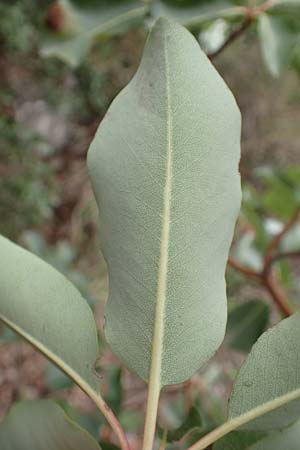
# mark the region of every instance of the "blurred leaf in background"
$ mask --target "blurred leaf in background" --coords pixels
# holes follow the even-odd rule
[[[144,3],[133,0],[123,1],[119,0],[98,2],[97,6],[81,2],[75,4],[68,0],[57,0],[52,5],[48,13],[48,23],[56,32],[56,37],[48,38],[41,47],[41,55],[47,57],[52,56],[56,56],[64,61],[74,67],[78,66],[91,46],[94,40],[112,36],[117,33],[123,33],[135,24],[140,22],[146,12],[146,8]]]
[[[269,322],[270,314],[269,307],[263,301],[254,299],[243,304],[236,306],[229,311],[225,340],[225,345],[235,350],[248,353],[258,338],[265,330]]]

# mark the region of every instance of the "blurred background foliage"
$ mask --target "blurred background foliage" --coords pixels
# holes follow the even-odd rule
[[[131,78],[138,64],[148,30],[155,18],[162,14],[180,22],[191,30],[235,94],[243,116],[241,173],[243,185],[243,204],[233,243],[227,276],[229,303],[229,319],[224,345],[215,358],[188,383],[166,390],[161,406],[161,436],[165,435],[173,448],[181,448],[183,442],[192,441],[224,419],[226,400],[234,376],[244,357],[263,330],[299,306],[300,204],[300,0],[294,0],[153,0],[149,1],[125,0],[0,0],[0,193],[0,232],[30,249],[66,274],[79,288],[97,315],[103,308],[107,291],[106,271],[97,237],[97,213],[88,179],[85,161],[87,149],[96,129],[112,99]],[[100,440],[104,449],[114,443],[110,431],[89,402],[62,374],[27,345],[15,341],[14,334],[3,328],[0,337],[0,413],[2,417],[15,399],[54,396],[72,416]],[[144,384],[124,369],[106,348],[102,335],[102,322],[98,321],[102,352],[98,370],[106,397],[126,428],[135,449],[135,433],[139,432],[142,420],[140,410],[144,407],[146,395]]]

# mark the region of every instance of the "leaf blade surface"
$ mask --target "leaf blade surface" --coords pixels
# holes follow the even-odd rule
[[[39,400],[37,401],[24,401],[13,406],[11,410],[0,425],[0,450],[94,450],[101,450],[95,439],[86,431],[70,420],[60,407],[50,400]]]
[[[91,388],[94,392],[98,392],[99,382],[92,369],[93,365],[99,354],[96,325],[90,308],[77,289],[62,275],[51,266],[26,250],[0,235],[0,252],[1,256],[0,277],[0,319],[42,352],[46,356],[63,370],[76,382],[83,383],[87,389]]]
[[[113,102],[96,135],[89,151],[88,160],[93,187],[100,210],[100,229],[103,251],[108,264],[110,289],[106,312],[106,337],[113,350],[126,364],[147,381],[154,366],[161,385],[177,383],[189,378],[217,349],[223,339],[226,321],[226,302],[224,272],[234,225],[240,203],[240,181],[238,171],[240,131],[240,115],[232,95],[193,37],[183,27],[161,18],[154,27],[147,42],[140,66],[134,78]]]
[[[300,396],[300,373],[299,360],[295,356],[299,350],[300,334],[300,315],[297,313],[292,316],[283,320],[276,326],[264,333],[257,341],[242,367],[235,381],[229,404],[229,415],[230,419],[240,416],[255,408],[260,409],[265,403],[276,403],[280,398],[283,400],[280,407],[244,425],[243,429],[264,431],[281,429],[289,425],[299,418],[299,398],[284,404],[284,399],[294,392]]]

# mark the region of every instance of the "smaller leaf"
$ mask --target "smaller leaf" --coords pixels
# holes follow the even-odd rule
[[[49,400],[41,400],[37,401],[24,401],[14,406],[4,420],[0,425],[0,450],[94,450],[100,450],[99,446],[94,438],[76,424],[69,419],[61,408],[53,402]]]
[[[111,367],[107,370],[108,382],[108,389],[104,397],[105,397],[106,403],[109,404],[111,408],[117,416],[120,412],[123,398],[122,377],[121,378],[122,373],[122,369],[119,367]]]
[[[195,404],[189,411],[188,414],[182,423],[178,428],[173,430],[169,430],[167,436],[167,441],[170,442],[179,441],[188,435],[190,437],[196,433],[199,439],[207,430],[207,424],[204,417],[200,411],[199,405]]]
[[[300,350],[300,314],[296,313],[292,316],[283,320],[276,326],[264,333],[253,347],[241,369],[235,381],[229,404],[229,415],[230,419],[236,418],[256,408],[256,418],[242,427],[246,430],[258,430],[263,431],[280,429],[289,425],[299,418],[300,414],[300,372],[300,359],[296,357]],[[265,403],[271,404],[274,410],[263,415],[259,416],[259,410],[264,408]],[[291,393],[297,399],[289,402]],[[279,399],[283,406],[277,407]]]
[[[300,17],[300,0],[276,0],[268,11],[269,13],[273,15],[277,15],[281,16],[285,14],[289,15],[293,15],[295,17]]]
[[[218,19],[214,22],[199,35],[199,39],[201,46],[206,53],[211,53],[217,51],[224,43],[228,35],[229,28],[228,23],[222,19]]]
[[[41,259],[0,235],[0,251],[1,255],[0,268],[0,320],[10,327],[34,346],[50,360],[58,366],[90,395],[96,396],[99,389],[99,382],[92,369],[94,362],[98,358],[99,352],[96,324],[91,310],[77,289],[59,272]]]
[[[299,167],[295,167],[296,171],[275,171],[264,168],[256,171],[256,175],[259,180],[263,182],[264,188],[260,198],[262,207],[269,213],[283,220],[288,220],[295,211],[295,210],[300,204],[300,176],[298,176]]]
[[[59,405],[70,419],[88,432],[92,436],[98,441],[101,430],[101,425],[107,426],[106,422],[102,415],[99,411],[93,411],[92,414],[81,414],[78,410],[73,408],[68,402],[64,401],[59,401]]]
[[[269,321],[270,311],[267,305],[263,301],[257,300],[253,300],[243,304],[239,305],[229,312],[227,327],[225,338],[225,345],[239,351],[245,352],[249,352],[256,341],[265,329]]]
[[[109,3],[105,3],[100,6],[94,7],[89,6],[81,7],[74,5],[70,0],[60,0],[57,2],[62,14],[66,19],[66,23],[63,23],[63,28],[60,32],[46,40],[42,45],[40,49],[41,56],[48,57],[54,56],[57,57],[73,67],[77,67],[83,59],[94,41],[101,38],[123,32],[134,23],[141,20],[144,16],[146,12],[146,5],[139,1],[120,1],[113,4]],[[67,36],[62,34],[67,31]]]
[[[293,51],[297,38],[297,34],[279,17],[273,17],[265,14],[261,14],[258,19],[258,30],[263,57],[267,67],[272,75],[278,78],[291,61],[293,57]]]
[[[217,441],[213,446],[213,450],[250,450],[254,449],[256,443],[265,438],[267,434],[263,432],[248,431],[236,431],[231,433],[230,433],[223,438]]]
[[[266,231],[264,227],[263,220],[261,213],[260,202],[260,195],[258,195],[255,189],[252,185],[247,184],[243,186],[242,215],[246,222],[251,225],[255,232],[255,244],[258,249],[263,250],[265,249],[268,241],[268,237]]]

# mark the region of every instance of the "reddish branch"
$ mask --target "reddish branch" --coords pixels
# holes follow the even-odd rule
[[[242,265],[229,257],[228,264],[248,278],[253,278],[263,285],[283,315],[286,316],[293,314],[293,310],[285,298],[281,290],[276,281],[276,279],[272,269],[273,263],[280,259],[300,257],[300,250],[293,252],[278,252],[278,249],[283,238],[296,223],[299,217],[299,208],[294,213],[289,221],[285,225],[280,233],[274,237],[269,244],[265,255],[263,267],[261,271],[255,271]]]
[[[231,267],[240,272],[247,277],[260,278],[260,273],[246,267],[242,265],[233,259],[232,258],[228,258],[228,263]]]
[[[294,311],[293,310],[289,305],[281,291],[280,287],[276,282],[276,281],[274,277],[269,275],[265,277],[262,277],[261,281],[263,285],[279,309],[285,317],[292,315]]]

